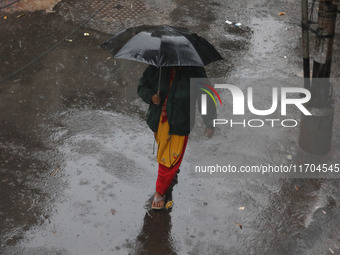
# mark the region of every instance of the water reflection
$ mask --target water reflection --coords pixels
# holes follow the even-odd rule
[[[147,211],[145,215],[142,228],[140,232],[136,238],[134,247],[132,252],[128,254],[135,255],[146,255],[150,254],[154,255],[161,254],[173,255],[177,253],[175,249],[174,240],[171,234],[172,225],[171,220],[171,216],[170,214],[172,209],[157,211],[151,210],[150,208],[153,198],[152,196],[146,203]],[[178,173],[175,177],[166,194],[166,201],[172,201],[172,194],[173,188],[178,182]]]
[[[43,171],[48,171],[52,166],[42,158],[38,158],[34,149],[28,150],[23,146],[17,146],[7,143],[3,143],[0,135],[0,241],[0,254],[3,247],[15,245],[23,237],[23,233],[31,227],[48,219],[50,213],[45,209],[44,205],[48,197],[46,193],[51,180]]]
[[[335,227],[337,219],[332,216],[338,209],[334,206],[338,191],[334,188],[340,184],[337,180],[305,179],[289,179],[287,180],[282,180],[282,185],[279,191],[273,195],[271,200],[266,208],[265,207],[260,216],[255,218],[252,224],[253,225],[254,233],[248,237],[247,251],[251,250],[258,254],[322,254],[330,248],[334,251],[338,251],[336,241],[331,237],[339,230]],[[264,243],[264,245],[256,245],[260,243]]]

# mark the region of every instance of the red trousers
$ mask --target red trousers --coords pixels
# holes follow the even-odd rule
[[[156,183],[156,190],[159,194],[164,195],[169,187],[179,168],[184,155],[184,154],[188,140],[188,136],[186,136],[185,139],[183,147],[183,151],[178,161],[175,165],[171,167],[167,167],[161,164],[159,164],[158,173],[158,177]]]

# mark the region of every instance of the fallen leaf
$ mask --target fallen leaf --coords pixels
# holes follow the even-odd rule
[[[245,210],[245,207],[241,206],[243,207],[239,207],[239,210]]]
[[[66,41],[71,42],[72,42],[72,39],[66,39]]]
[[[123,9],[121,8],[125,7],[119,4],[118,4],[113,7],[117,9]]]
[[[236,222],[236,225],[240,227],[240,229],[242,229],[242,225],[240,223]]]
[[[166,209],[168,209],[172,207],[173,203],[173,201],[168,201],[165,206]]]
[[[54,177],[60,170],[61,169],[57,168],[53,171],[52,170],[51,176],[53,176]]]
[[[281,12],[280,11],[279,16],[286,15],[286,12]]]
[[[110,211],[112,215],[115,215],[116,211],[115,209],[111,208]]]
[[[298,191],[301,189],[296,185],[295,184],[295,189]]]
[[[7,18],[7,16],[4,16],[5,21]]]
[[[19,15],[15,18],[20,18],[26,14],[23,13]]]

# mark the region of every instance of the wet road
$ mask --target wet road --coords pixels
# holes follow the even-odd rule
[[[153,135],[144,121],[147,106],[136,96],[136,84],[146,66],[126,61],[115,61],[99,45],[122,26],[161,22],[188,27],[206,37],[213,43],[226,60],[207,66],[208,77],[221,77],[233,83],[244,77],[269,77],[292,78],[301,76],[299,5],[296,1],[277,1],[270,3],[266,1],[169,1],[163,5],[150,0],[130,2],[147,12],[143,15],[136,9],[135,18],[121,16],[117,21],[101,13],[48,54],[23,71],[0,83],[0,251],[4,254],[317,254],[340,254],[339,206],[340,180],[334,179],[231,178],[227,176],[207,178],[190,173],[190,163],[195,157],[195,143],[203,141],[207,153],[217,158],[225,155],[226,161],[247,164],[267,162],[278,164],[293,162],[340,162],[339,104],[336,105],[332,152],[323,157],[314,157],[301,152],[297,145],[298,129],[251,133],[240,130],[219,130],[214,139],[207,141],[201,138],[202,128],[198,125],[192,134],[176,185],[171,194],[174,200],[174,207],[168,211],[154,212],[147,210],[153,193],[157,167],[153,150]],[[1,26],[0,50],[1,60],[0,76],[1,80],[51,47],[78,26],[94,10],[89,1],[62,1],[56,8],[54,13],[36,12],[17,17],[23,10],[13,13],[1,12],[1,17],[8,16]],[[333,76],[338,76],[339,59],[336,51],[333,67]],[[240,27],[226,24],[226,20],[243,23]],[[288,13],[283,16],[277,16],[282,10]],[[265,102],[269,100],[265,96],[258,95]],[[222,147],[222,151],[216,149],[216,144]],[[334,87],[338,95],[340,87]],[[223,102],[227,101],[227,96],[223,95]],[[225,142],[218,144],[222,136]],[[157,18],[150,19],[157,12]]]

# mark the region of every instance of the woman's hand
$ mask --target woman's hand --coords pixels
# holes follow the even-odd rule
[[[214,128],[206,128],[204,134],[205,132],[206,137],[211,138],[214,134],[215,131]]]
[[[154,94],[151,99],[153,103],[153,104],[157,105],[160,104],[161,100],[161,96],[160,98],[157,94]]]

